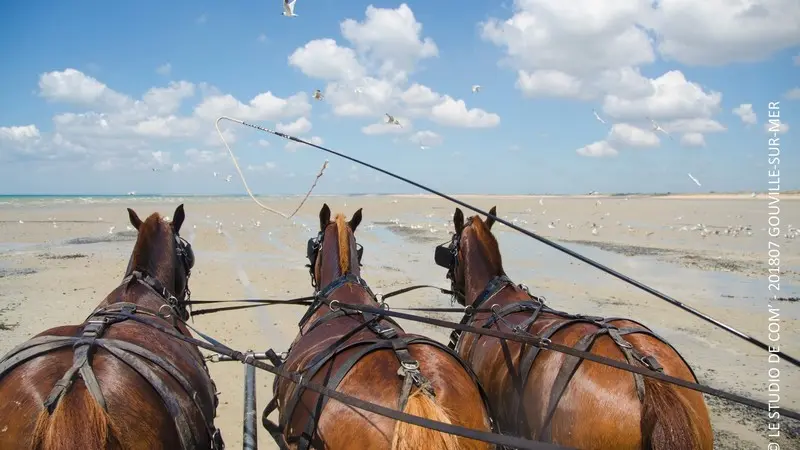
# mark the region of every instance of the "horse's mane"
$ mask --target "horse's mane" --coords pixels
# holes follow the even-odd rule
[[[347,232],[348,227],[343,214],[340,213],[336,215],[335,220],[337,226],[338,238],[338,245],[339,263],[340,273],[344,275],[349,272],[350,264],[350,240]]]
[[[476,239],[482,244],[484,255],[489,265],[496,270],[499,275],[505,274],[502,265],[502,259],[499,249],[499,245],[496,239],[484,221],[476,216],[472,218],[472,227],[476,235]]]

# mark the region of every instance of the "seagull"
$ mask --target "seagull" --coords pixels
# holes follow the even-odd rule
[[[691,178],[698,186],[702,186],[700,182],[694,177],[693,177],[691,173],[688,173],[689,178]]]
[[[602,123],[605,124],[607,123],[600,117],[596,111],[596,110],[593,109],[593,113],[596,119]]]
[[[352,91],[357,94],[361,94],[363,91],[361,87],[357,87]]]
[[[543,199],[543,197],[540,197],[539,201],[539,205],[543,205],[544,204]]]
[[[323,99],[324,97],[324,96],[319,89],[316,89],[312,95],[314,99],[318,100],[318,101]]]
[[[226,182],[230,182],[232,177],[231,175],[227,175],[226,178],[225,182],[226,180]]]
[[[481,86],[479,85],[474,85],[471,87],[472,93],[476,93],[480,92],[481,88]]]
[[[401,127],[402,127],[402,124],[393,116],[387,113],[386,112],[387,122],[388,124],[397,125]]]
[[[115,227],[116,226],[111,226],[108,231],[109,234],[113,234]]]
[[[218,172],[213,172],[213,176],[216,178],[218,176]]]
[[[421,145],[420,144],[420,149],[423,150],[425,150],[429,148],[429,146]]]
[[[647,117],[652,123],[653,127],[653,131],[660,131],[671,139],[673,139],[671,135],[667,132],[657,123],[653,120],[648,117]]]
[[[284,10],[281,14],[288,17],[296,17],[298,16],[294,13],[294,9],[296,1],[297,0],[290,0],[292,1],[284,0],[283,2],[283,6]]]

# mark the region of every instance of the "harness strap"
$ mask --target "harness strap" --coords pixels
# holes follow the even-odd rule
[[[572,356],[566,356],[565,361],[562,365],[557,375],[552,387],[548,409],[542,428],[539,434],[540,438],[546,442],[551,442],[552,424],[552,418],[560,400],[564,393],[569,382],[572,378],[584,359]],[[585,334],[573,347],[581,351],[589,351],[597,337],[600,333]]]
[[[508,285],[513,285],[513,282],[505,275],[501,275],[493,278],[488,282],[485,288],[472,304],[468,307],[464,317],[461,324],[465,325],[476,309],[499,293],[504,288]],[[451,348],[454,350],[462,332],[454,329],[451,333],[450,338]]]

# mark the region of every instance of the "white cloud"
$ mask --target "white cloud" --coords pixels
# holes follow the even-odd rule
[[[167,62],[156,69],[156,73],[157,73],[164,76],[168,76],[171,74],[172,68],[171,63]]]
[[[800,4],[795,0],[748,1],[736,0],[660,0],[652,24],[659,38],[658,49],[666,57],[685,64],[700,65],[722,65],[734,62],[752,62],[764,60],[777,51],[800,44],[800,34],[798,30],[798,18],[800,14]]]
[[[306,75],[310,77],[325,80],[346,80],[350,78],[356,79],[365,76],[365,70],[358,61],[358,57],[353,49],[338,46],[334,39],[325,39],[313,40],[305,44],[305,46],[297,49],[288,57],[289,64],[298,68]]]
[[[682,136],[680,142],[683,145],[689,147],[705,147],[706,145],[704,135],[700,133],[693,132],[691,133],[687,133]]]
[[[428,130],[425,130],[414,133],[409,139],[410,141],[420,146],[431,147],[438,146],[443,143],[443,138],[435,132]]]
[[[26,126],[22,126],[0,127],[0,139],[22,142],[40,138],[41,136],[40,132],[35,125],[28,125]]]
[[[576,150],[577,153],[582,156],[593,157],[612,157],[617,155],[618,151],[611,146],[607,141],[598,141],[593,143]]]
[[[497,126],[500,122],[500,117],[496,114],[487,112],[481,109],[475,108],[468,110],[463,100],[455,100],[449,96],[445,96],[443,100],[432,108],[431,113],[431,120],[441,125],[465,128],[488,128]]]
[[[764,124],[765,131],[769,134],[775,133],[782,134],[788,132],[790,127],[787,123],[783,122],[777,121],[777,119],[769,119],[772,120],[776,120],[776,122],[768,122]]]
[[[183,169],[179,163],[173,163],[171,168],[172,172],[177,172]]]
[[[63,71],[55,71],[42,74],[39,81],[40,95],[52,101],[67,102],[99,107],[114,108],[122,108],[130,103],[130,98],[111,89],[96,79],[72,68],[68,68]]]
[[[248,104],[244,104],[231,95],[219,95],[206,98],[194,110],[195,114],[199,117],[210,121],[224,115],[247,121],[274,121],[281,118],[294,117],[308,114],[311,110],[311,106],[308,101],[308,97],[305,93],[301,92],[284,99],[274,95],[270,90],[256,96],[250,100]]]
[[[737,107],[731,111],[741,119],[743,123],[748,124],[753,124],[757,123],[757,114],[753,111],[752,104],[741,104]]]
[[[784,97],[790,100],[800,100],[800,87],[796,87],[791,89],[784,94]]]
[[[434,120],[447,125],[463,127],[486,127],[500,120],[497,115],[476,108],[470,109],[454,100],[418,83],[409,84],[409,75],[415,71],[420,61],[437,56],[439,50],[432,38],[422,36],[422,25],[417,22],[411,9],[405,3],[396,8],[379,8],[368,6],[363,21],[348,19],[341,23],[342,35],[350,48],[328,38],[314,40],[295,50],[289,58],[289,63],[311,78],[325,81],[325,104],[329,105],[336,116],[381,118],[387,112],[397,117],[418,118]],[[365,133],[400,133],[379,125],[364,127]],[[433,111],[437,105],[441,105],[437,115]],[[448,111],[453,106],[460,110]]]
[[[348,18],[340,24],[343,37],[353,44],[360,53],[370,56],[379,65],[381,73],[404,72],[410,72],[419,60],[432,57],[438,56],[438,48],[430,37],[421,38],[422,27],[407,4],[403,3],[397,8],[376,8],[371,5],[367,7],[365,14],[366,18],[362,23]]]
[[[300,118],[293,122],[288,124],[278,123],[276,126],[276,131],[291,135],[296,136],[307,133],[312,129],[312,124],[309,120],[304,117],[300,117]]]
[[[268,161],[261,165],[248,165],[245,170],[252,171],[265,171],[274,170],[277,166],[277,164],[273,162]]]
[[[583,91],[583,84],[581,80],[574,76],[557,70],[537,70],[530,73],[519,69],[516,87],[529,97],[542,97],[547,96],[554,97],[577,98],[584,96]]]
[[[195,84],[185,81],[171,82],[166,88],[151,88],[144,94],[143,99],[149,110],[156,114],[162,115],[171,114],[177,111],[185,99],[195,96]]]
[[[258,143],[259,146],[265,147],[269,147],[271,145],[268,140],[263,139],[259,139],[257,143]]]
[[[648,116],[655,120],[666,119],[686,119],[700,117],[711,117],[719,111],[722,98],[722,94],[714,91],[707,92],[697,83],[689,82],[680,71],[670,71],[655,79],[651,80],[653,91],[651,95],[635,98],[624,98],[614,95],[608,95],[604,101],[603,109],[606,114],[617,119],[641,119]]]
[[[639,128],[626,123],[618,123],[613,125],[608,138],[608,142],[621,146],[628,147],[654,147],[659,145],[660,141],[658,136],[651,131]]]

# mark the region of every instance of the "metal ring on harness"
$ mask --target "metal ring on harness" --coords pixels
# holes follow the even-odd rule
[[[497,306],[499,309],[500,305],[498,304],[493,304],[490,308],[490,309],[493,314],[498,314],[498,313],[495,309]]]
[[[333,312],[339,311],[341,309],[338,305],[341,303],[339,301],[334,299],[329,302],[329,309]]]
[[[175,311],[171,304],[163,304],[159,307],[158,314],[158,315],[165,319],[169,319]],[[163,314],[162,311],[165,307],[171,312],[167,314]]]

